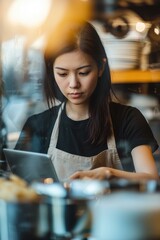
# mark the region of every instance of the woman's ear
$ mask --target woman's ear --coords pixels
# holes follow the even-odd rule
[[[103,58],[102,63],[102,65],[100,69],[99,68],[99,72],[98,77],[101,77],[105,68],[106,60],[107,62],[106,58]]]

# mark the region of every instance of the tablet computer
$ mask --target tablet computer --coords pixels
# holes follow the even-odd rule
[[[46,179],[53,179],[53,181],[58,182],[59,182],[59,180],[56,171],[49,155],[35,152],[32,152],[19,150],[4,148],[3,150],[9,167],[12,173],[15,174],[28,182],[39,181],[43,181]]]

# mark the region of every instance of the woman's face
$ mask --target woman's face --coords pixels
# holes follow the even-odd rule
[[[66,98],[73,104],[88,104],[90,97],[95,89],[97,84],[98,78],[101,74],[98,69],[97,65],[93,58],[89,55],[79,50],[63,54],[57,57],[54,63],[53,68],[55,79],[58,86],[61,91]]]

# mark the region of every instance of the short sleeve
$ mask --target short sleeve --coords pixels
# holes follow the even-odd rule
[[[124,123],[124,137],[126,141],[127,139],[129,149],[130,151],[134,148],[140,145],[147,145],[151,146],[153,152],[158,148],[158,144],[147,121],[143,115],[138,109],[133,107],[129,107],[127,111],[126,111]]]

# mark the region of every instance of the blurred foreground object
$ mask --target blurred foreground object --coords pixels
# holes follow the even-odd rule
[[[12,174],[8,174],[8,176],[2,173],[2,177],[0,177],[0,199],[3,200],[11,202],[39,202],[39,197],[35,190],[29,186],[25,181],[17,176]]]
[[[61,41],[61,36],[62,28],[72,23],[80,23],[90,18],[90,1],[76,0],[70,0],[68,1],[64,0],[58,1],[60,0],[11,0],[2,0],[0,10],[0,18],[2,33],[1,41],[7,40],[12,38],[16,36],[24,36],[26,41],[26,46],[29,45],[39,38],[42,38],[44,42],[48,38],[52,37],[52,44],[55,48]]]
[[[92,235],[95,239],[102,240],[112,239],[113,240],[144,240],[159,239],[160,237],[160,227],[159,229],[160,221],[160,205],[159,203],[160,199],[160,195],[156,193],[152,194],[148,194],[142,193],[141,194],[128,192],[118,192],[110,195],[100,200],[96,203],[93,202],[91,205],[92,212],[93,214]]]
[[[20,239],[26,240],[30,239],[31,240],[46,240],[50,239],[49,227],[48,208],[41,201],[40,197],[32,187],[27,184],[24,180],[8,172],[3,172],[3,170],[0,174],[0,239],[3,240],[22,240]]]

